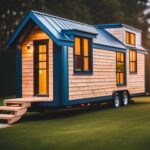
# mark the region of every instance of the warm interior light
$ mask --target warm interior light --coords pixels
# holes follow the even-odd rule
[[[27,50],[30,50],[31,48],[31,44],[27,44]]]
[[[33,48],[32,43],[28,43],[27,46],[27,50],[28,52],[26,53],[32,53],[33,52]]]

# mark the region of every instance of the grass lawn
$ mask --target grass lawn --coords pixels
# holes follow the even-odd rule
[[[103,108],[83,110],[69,111],[61,113],[46,113],[48,114],[28,113],[23,119],[14,125],[9,128],[0,129],[0,149],[3,150],[149,150],[150,148],[150,97],[142,97],[138,98],[134,98],[136,104],[132,104],[127,107],[123,107],[118,109]]]
[[[0,106],[3,105],[3,100],[6,99],[15,98],[15,96],[6,96],[8,97],[2,98],[0,96]]]
[[[3,105],[3,98],[0,98],[0,105]]]

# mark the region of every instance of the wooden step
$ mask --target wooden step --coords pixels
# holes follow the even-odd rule
[[[14,116],[19,116],[24,115],[27,111],[27,107],[18,107],[4,106],[0,106],[0,111],[8,111],[13,113],[10,113],[16,115]]]
[[[6,120],[9,125],[14,123],[18,121],[22,116],[17,116],[9,114],[0,114],[0,119],[2,120]]]
[[[9,119],[8,118],[7,123],[10,125],[16,122],[21,119],[22,116],[16,116],[11,119]]]
[[[22,109],[24,108],[22,107],[16,107],[12,106],[14,107],[10,106],[0,106],[0,110],[5,111],[18,111]]]
[[[31,107],[31,103],[29,102],[25,102],[11,101],[5,101],[3,102],[5,106],[10,106],[14,107],[18,106],[19,108],[19,106],[24,107]]]
[[[7,123],[10,124],[17,122],[27,111],[28,107],[31,107],[31,103],[43,102],[47,102],[48,101],[49,103],[49,97],[34,97],[30,98],[24,98],[8,99],[4,100],[4,102],[3,102],[5,106],[0,106],[0,111],[5,111],[2,113],[6,113],[4,112],[6,111],[10,112],[10,114],[0,114],[0,119],[3,120],[7,120]]]
[[[0,119],[5,120],[9,120],[15,117],[15,115],[7,114],[0,114]]]
[[[3,100],[6,102],[7,101],[11,102],[9,101],[16,102],[28,102],[32,103],[36,102],[34,103],[39,102],[49,102],[50,100],[50,98],[48,97],[30,97],[28,98],[17,98],[11,99],[7,99]]]

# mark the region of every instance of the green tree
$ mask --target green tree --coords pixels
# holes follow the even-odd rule
[[[146,22],[146,18],[143,14],[143,10],[145,9],[147,0],[16,0],[1,0],[0,3],[0,23],[1,21],[0,28],[0,46],[5,45],[6,45],[6,42],[23,18],[29,10],[36,10],[64,17],[71,19],[88,23],[92,24],[115,23],[125,23],[131,25],[132,25],[141,29],[144,30],[144,38],[146,34],[147,36],[147,31],[148,25]]]
[[[97,24],[104,23],[113,23],[120,22],[120,19],[121,21],[123,17],[123,13],[120,7],[120,2],[117,0],[91,0],[93,1],[89,0],[84,0],[84,2],[87,6],[90,11],[91,16],[93,23]]]

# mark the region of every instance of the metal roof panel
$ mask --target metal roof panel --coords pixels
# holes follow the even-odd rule
[[[93,39],[93,43],[102,45],[115,47],[123,49],[127,49],[126,48],[123,43],[122,43],[117,39],[113,36],[103,29],[98,29],[93,25],[91,25],[75,21],[67,19],[60,17],[54,16],[47,14],[39,12],[33,11],[31,12],[49,29],[57,38],[61,40],[61,39],[64,40],[65,36],[64,37],[61,31],[66,30],[77,30],[97,35],[97,37]]]
[[[78,31],[82,33],[81,35],[91,35],[91,36],[93,39],[93,44],[101,45],[107,47],[111,47],[115,49],[115,48],[124,49],[125,51],[126,47],[126,46],[116,38],[112,35],[103,29],[99,29],[95,26],[84,23],[71,20],[60,17],[55,16],[39,12],[35,11],[30,11],[26,17],[25,18],[23,22],[18,28],[10,39],[8,45],[11,45],[16,39],[21,31],[24,27],[27,22],[31,19],[38,25],[40,26],[42,30],[48,34],[59,46],[60,44],[61,46],[62,42],[67,42],[71,44],[72,46],[73,41],[72,37],[70,37],[62,31],[72,31],[70,30]]]

